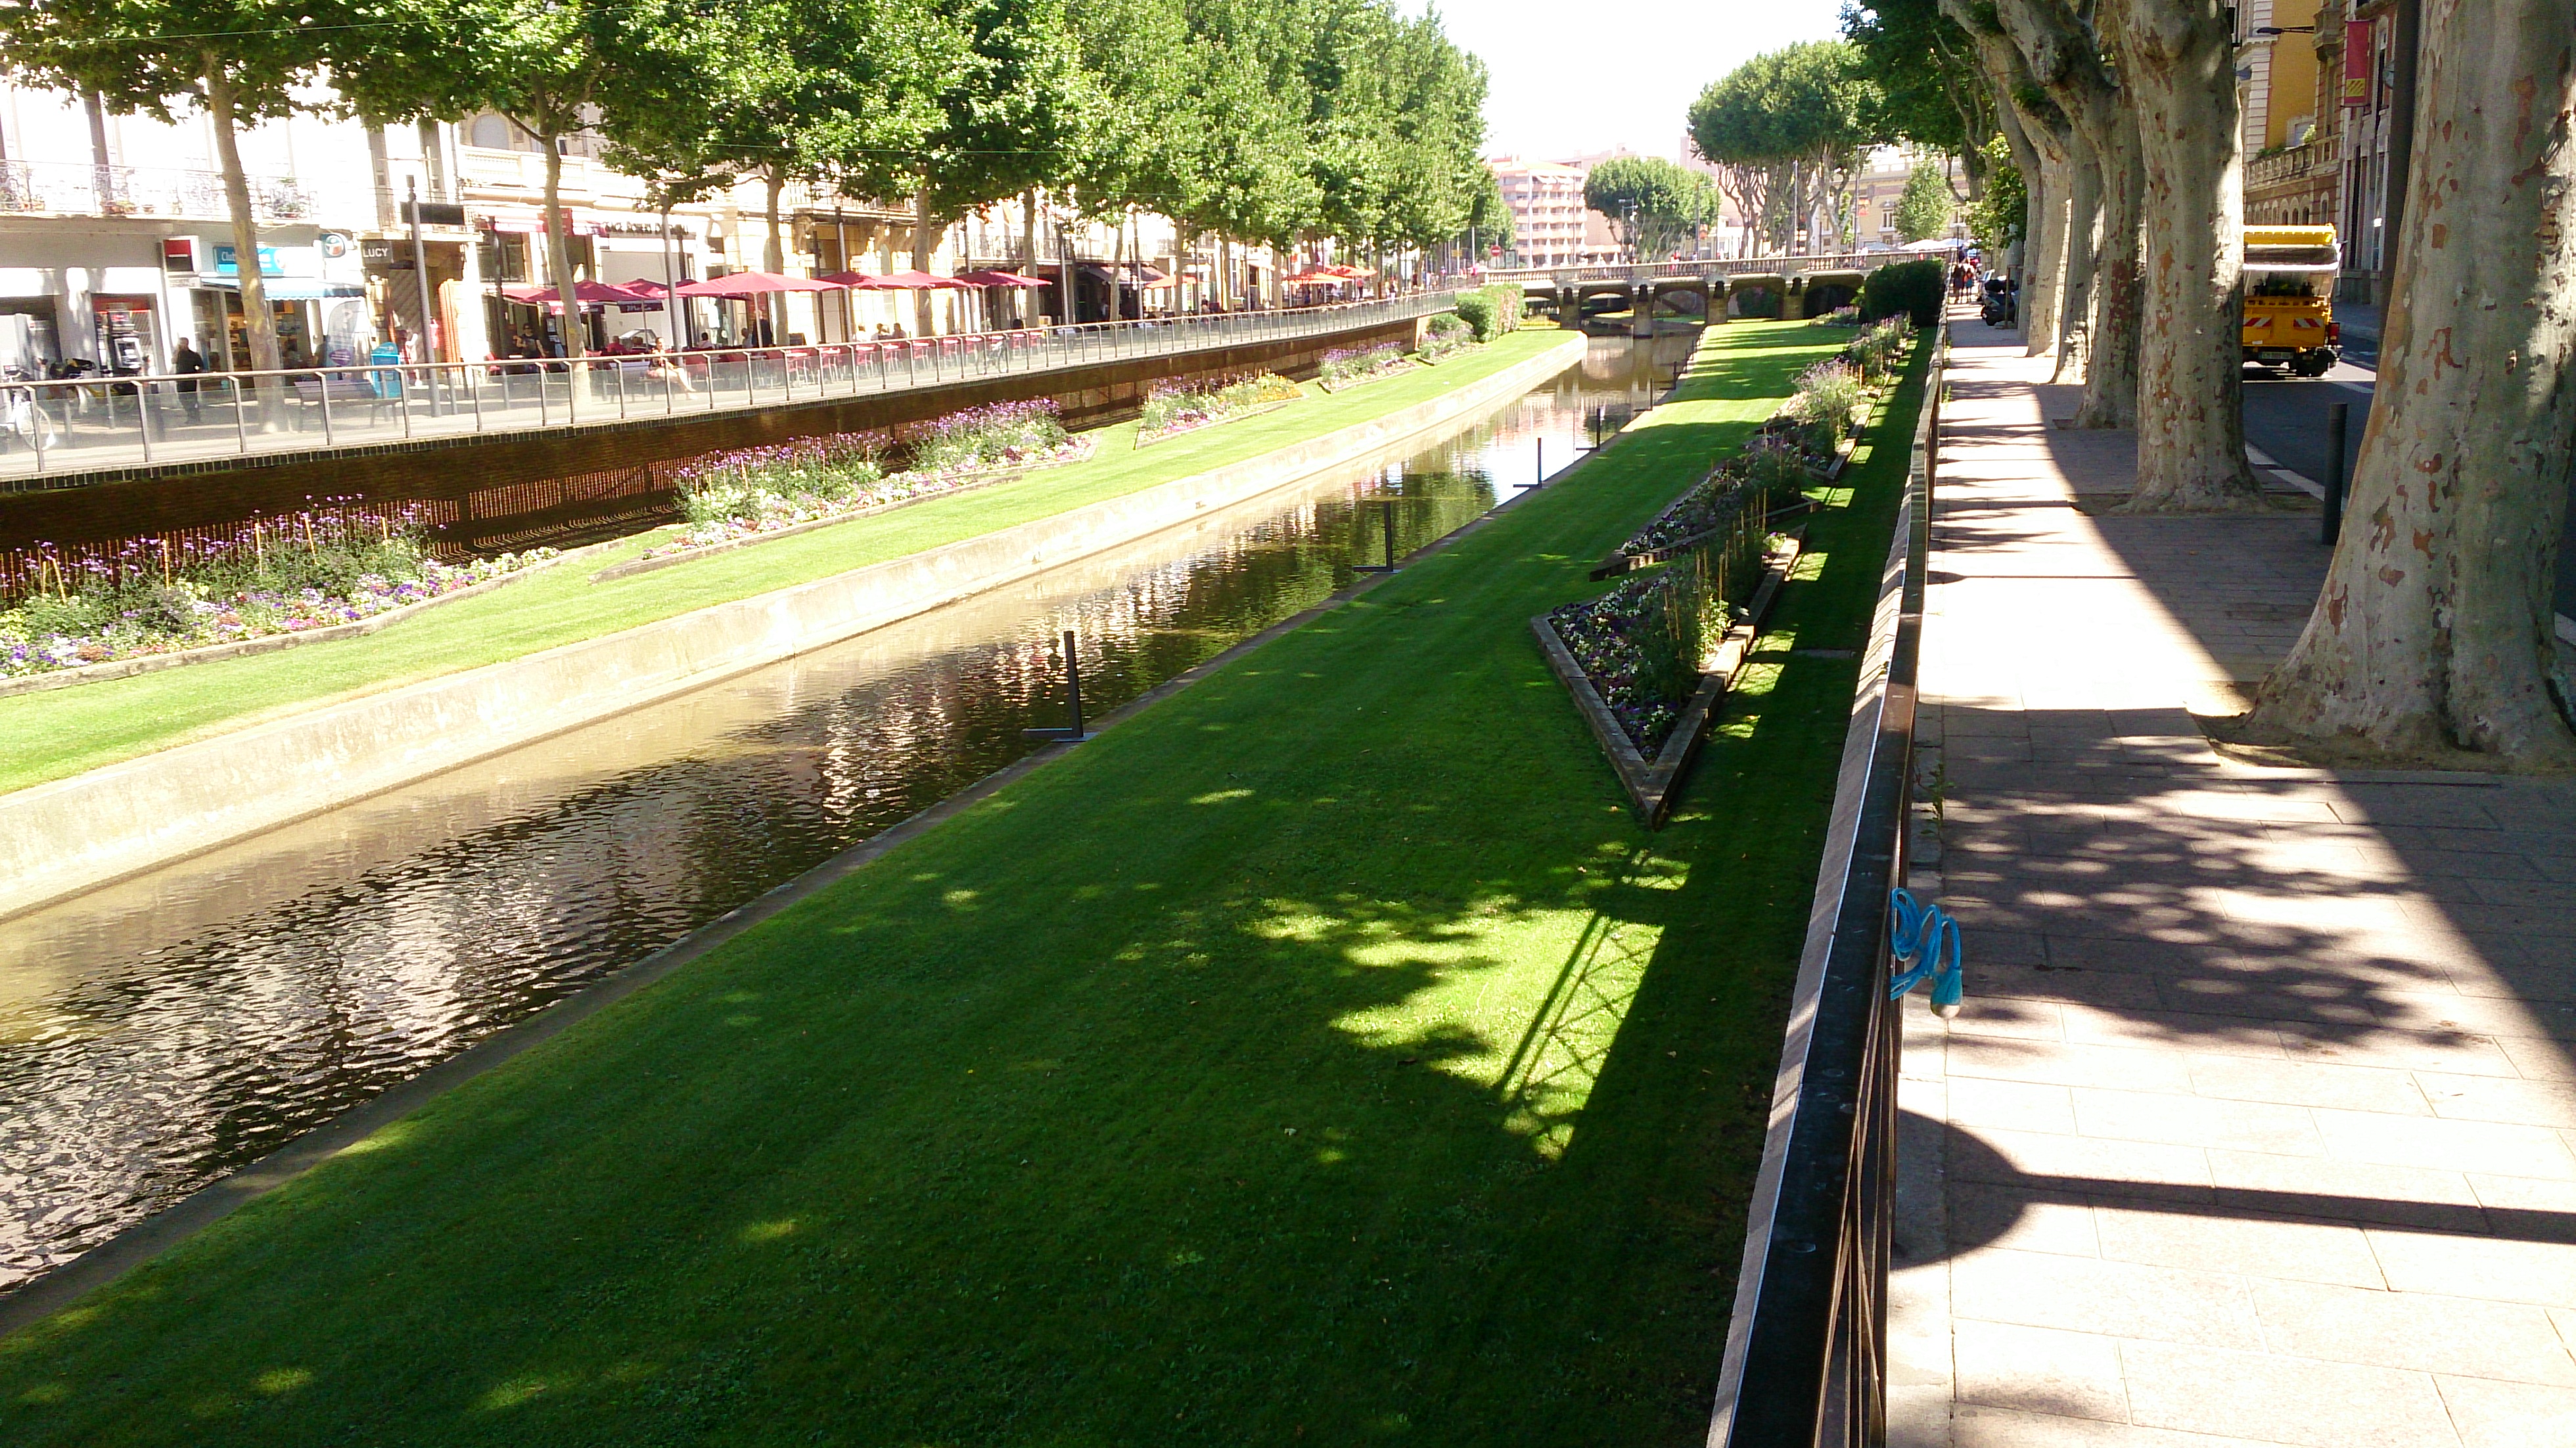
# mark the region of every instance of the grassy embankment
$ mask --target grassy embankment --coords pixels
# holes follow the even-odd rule
[[[588,583],[590,573],[635,556],[651,541],[641,536],[582,563],[561,567],[483,596],[440,607],[365,637],[45,692],[0,698],[0,791],[19,789],[332,700],[494,663],[1011,527],[1246,459],[1413,405],[1531,357],[1564,340],[1564,334],[1542,330],[1514,334],[1449,364],[1334,396],[1311,388],[1308,400],[1272,413],[1136,450],[1133,423],[1102,429],[1094,458],[992,489],[922,502],[887,514],[602,584]]]
[[[1526,631],[1529,615],[1586,592],[1585,570],[1745,432],[1840,333],[1744,323],[1709,332],[1684,394],[1575,474],[1363,597],[1261,648],[563,1036],[446,1096],[67,1312],[0,1342],[0,1440],[14,1444],[637,1443],[1695,1444],[1704,1432],[1767,1098],[1857,662],[1788,651],[1860,647],[1902,477],[1921,360],[1827,513],[1669,828],[1648,836]]]

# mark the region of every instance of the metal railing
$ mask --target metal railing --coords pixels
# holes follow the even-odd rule
[[[911,339],[780,347],[737,347],[592,357],[394,365],[350,364],[273,371],[0,382],[0,492],[67,485],[83,473],[270,453],[300,452],[435,437],[548,430],[641,418],[779,406],[1342,332],[1447,310],[1454,296],[1442,289],[1355,303]]]
[[[1886,1294],[1896,1196],[1895,1150],[1901,1010],[1890,998],[1891,891],[1905,881],[1919,651],[1940,397],[1947,352],[1946,334],[1938,340],[1912,448],[1906,498],[1887,563],[1861,690],[1846,738],[1837,794],[1772,1101],[1772,1119],[1747,1221],[1747,1237],[1708,1442],[1712,1448],[1873,1448],[1886,1442]]]
[[[1826,270],[1866,270],[1889,261],[1910,259],[1904,254],[1883,251],[1816,255],[1779,255],[1748,258],[1725,258],[1557,268],[1492,269],[1486,274],[1489,280],[1524,282],[1566,282],[1644,280],[1671,277],[1693,278],[1711,275],[1793,275]]]
[[[0,214],[225,218],[229,213],[222,175],[214,171],[108,166],[63,162],[0,161]],[[255,215],[262,221],[292,221],[310,217],[314,205],[308,192],[293,178],[257,175],[247,177]]]

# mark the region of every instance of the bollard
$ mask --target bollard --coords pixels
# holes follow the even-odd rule
[[[1392,499],[1383,499],[1381,503],[1381,515],[1383,530],[1383,565],[1353,565],[1353,572],[1363,574],[1392,574],[1395,570],[1395,533],[1396,525],[1394,505]]]
[[[1542,435],[1536,439],[1536,455],[1537,459],[1536,480],[1534,486],[1543,485],[1546,480],[1546,470],[1544,464],[1544,439]]]
[[[2349,403],[2335,402],[2328,406],[2327,435],[2327,459],[2321,527],[2321,542],[2330,548],[2338,542],[2345,501]]]
[[[1069,728],[1024,728],[1021,732],[1024,737],[1055,742],[1078,743],[1092,737],[1086,733],[1080,685],[1079,664],[1075,632],[1065,629],[1062,638],[1068,681]]]

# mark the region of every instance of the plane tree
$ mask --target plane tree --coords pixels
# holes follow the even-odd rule
[[[254,369],[271,372],[281,366],[280,346],[259,263],[259,214],[239,152],[242,129],[297,113],[333,113],[340,104],[320,87],[329,29],[310,7],[259,0],[124,0],[112,5],[0,4],[0,71],[35,86],[89,93],[118,114],[143,114],[164,121],[202,112],[210,123],[233,239],[245,331]],[[102,190],[112,191],[112,178],[101,173]]]
[[[2527,769],[2576,769],[2569,685],[2554,656],[2552,592],[2576,446],[2576,45],[2561,0],[2499,0],[2494,5],[2426,7],[2417,147],[2402,219],[2375,396],[2338,544],[2318,604],[2294,650],[2268,681],[2252,720],[2259,729],[2406,762],[2453,762],[2463,750]]]
[[[1611,158],[1592,167],[1585,181],[1586,207],[1608,218],[1633,257],[1640,261],[1664,259],[1692,237],[1696,229],[1714,220],[1719,200],[1708,177],[1659,157],[1631,156]]]

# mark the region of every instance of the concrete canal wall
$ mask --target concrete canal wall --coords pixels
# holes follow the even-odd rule
[[[1255,458],[1029,523],[801,585],[243,730],[0,797],[0,918],[754,668],[784,659],[1156,533],[1466,418],[1522,394],[1582,359],[1585,339],[1573,337],[1542,354],[1414,406]]]
[[[321,500],[343,504],[406,505],[416,510],[438,538],[469,550],[490,551],[588,534],[584,531],[671,513],[668,464],[713,452],[775,444],[824,433],[891,429],[991,403],[1046,397],[1056,399],[1070,428],[1087,429],[1133,415],[1158,379],[1264,369],[1300,379],[1314,374],[1324,353],[1337,348],[1416,340],[1423,318],[1380,321],[1326,334],[1263,340],[925,387],[733,410],[603,420],[549,429],[371,443],[331,449],[151,466],[48,480],[40,487],[0,492],[0,548],[91,545],[195,529],[228,528],[251,516],[290,513]]]

